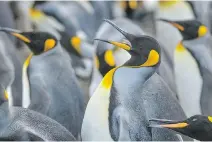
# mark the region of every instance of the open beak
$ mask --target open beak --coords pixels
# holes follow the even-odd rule
[[[157,20],[162,21],[170,24],[176,28],[181,31],[184,31],[185,30],[183,26],[176,22],[164,19],[159,19]]]
[[[0,27],[0,31],[10,34],[25,42],[28,43],[32,42],[29,40],[31,39],[29,39],[25,36],[22,34],[21,35],[22,32],[18,30],[12,29],[10,28]]]
[[[110,41],[101,39],[93,39],[96,40],[104,42],[111,44],[115,46],[123,49],[129,51],[131,48],[128,44],[114,41]]]
[[[168,120],[164,119],[152,119],[148,120],[151,122],[155,122],[159,124],[150,124],[149,127],[162,128],[168,128],[173,129],[177,128],[175,129],[180,128],[184,128],[188,126],[189,124],[185,122],[181,121]]]
[[[128,51],[131,50],[131,46],[127,45],[129,44],[119,42],[106,40],[100,39],[95,39],[93,40],[98,40],[104,42],[109,43],[117,47],[119,47]],[[111,25],[117,30],[124,36],[126,37],[126,39],[130,41],[133,40],[134,36],[133,35],[128,33],[124,31],[118,27],[112,22],[109,20],[105,19],[104,21],[110,24]]]

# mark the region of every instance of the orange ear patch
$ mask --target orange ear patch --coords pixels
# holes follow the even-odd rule
[[[55,46],[56,42],[54,39],[47,39],[45,42],[44,48],[44,52],[45,52],[51,49]]]
[[[75,36],[76,37],[72,37],[71,40],[71,44],[79,54],[81,54],[81,50],[80,47],[81,43],[81,39],[79,37]]]

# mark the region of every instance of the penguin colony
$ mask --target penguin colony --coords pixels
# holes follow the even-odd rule
[[[0,140],[35,141],[195,141],[212,141],[212,61],[211,10],[211,2],[171,1],[133,1],[38,1],[22,2],[16,1],[10,2],[0,1],[0,115]]]

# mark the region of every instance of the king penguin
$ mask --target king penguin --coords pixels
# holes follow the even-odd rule
[[[97,66],[94,66],[92,77],[90,88],[90,95],[92,95],[100,82],[101,82],[102,77],[111,69],[117,66],[123,65],[130,57],[130,56],[127,52],[122,49],[120,49],[113,45],[99,42],[95,42],[96,50],[95,65]],[[176,89],[175,81],[174,83],[173,65],[169,56],[164,48],[161,48],[162,57],[161,59],[162,61],[157,72],[165,81],[173,92],[174,92],[175,97],[177,93],[175,87]],[[116,31],[115,30],[111,25],[104,23],[103,23],[98,31],[96,35],[96,38],[103,38],[108,39],[110,38],[116,41],[123,41],[127,43],[129,43],[128,42],[125,37]],[[126,18],[117,18],[111,21],[130,34],[139,35],[149,35],[142,30],[138,25]]]
[[[44,3],[34,3],[33,8],[30,10],[35,11],[37,12],[35,13],[42,13],[38,15],[45,15],[46,18],[42,18],[44,22],[45,20],[50,17],[55,19],[53,20],[56,21],[60,23],[64,28],[62,30],[61,28],[57,30],[60,34],[60,38],[62,47],[69,53],[72,62],[72,66],[78,78],[82,79],[86,79],[90,78],[92,70],[92,63],[91,59],[93,56],[94,52],[94,48],[91,42],[85,38],[87,37],[85,34],[76,23],[69,20],[67,20],[68,12],[71,9],[67,9],[67,5],[66,5],[61,2],[46,2]],[[41,20],[38,20],[39,24],[40,24]],[[47,23],[42,23],[45,24]]]
[[[175,98],[171,95],[171,91],[161,78],[156,72],[156,71],[160,64],[161,55],[160,54],[160,47],[158,43],[154,38],[147,36],[136,36],[128,33],[117,27],[113,22],[106,20],[112,25],[121,33],[124,35],[129,42],[129,44],[121,42],[103,40],[101,39],[95,39],[109,43],[126,50],[131,56],[131,57],[124,65],[111,69],[104,77],[88,103],[85,113],[83,121],[81,134],[82,136],[82,140],[107,140],[124,141],[161,140],[179,140],[179,137],[174,132],[160,129],[148,129],[148,120],[151,118],[161,118],[186,119],[185,114]],[[188,140],[188,137],[180,136],[182,138]]]
[[[6,72],[2,72],[2,74],[6,73],[8,71],[8,73],[13,71],[13,75],[11,76],[9,76],[13,78],[11,81],[13,82],[5,89],[7,90],[10,97],[10,106],[12,105],[17,106],[21,106],[21,102],[22,98],[21,96],[22,92],[22,87],[21,82],[22,74],[21,69],[22,71],[21,61],[18,55],[17,54],[18,50],[16,47],[16,41],[17,41],[14,37],[10,37],[8,36],[4,33],[0,33],[0,49],[3,57],[7,58],[9,64],[2,64],[2,68],[6,68],[5,69]],[[0,27],[3,26],[7,26],[11,28],[14,28],[15,26],[15,22],[13,18],[11,10],[8,2],[0,2],[0,8],[2,11],[0,15]],[[2,75],[2,80],[4,83],[4,79],[7,75],[4,78]],[[6,65],[9,65],[9,69],[10,70],[6,70],[8,66]]]
[[[32,52],[26,60],[23,66],[23,84],[24,88],[23,93],[23,107],[28,108],[31,103],[39,104],[41,102],[33,102],[33,100],[38,100],[37,97],[44,94],[39,94],[39,89],[43,90],[43,87],[46,86],[45,91],[47,92],[50,103],[46,115],[54,119],[68,129],[74,136],[74,137],[79,138],[82,120],[83,118],[85,105],[83,95],[81,91],[78,83],[72,69],[69,58],[67,53],[61,48],[60,43],[54,36],[48,33],[44,32],[23,32],[6,28],[2,28],[1,31],[8,33],[16,37],[20,40],[27,44]]]
[[[212,98],[210,94],[212,90],[211,89],[212,77],[211,79],[212,69],[211,65],[212,57],[211,45],[212,45],[211,35],[206,26],[200,22],[196,20],[180,21],[174,21],[162,20],[169,23],[178,29],[182,35],[183,39],[178,45],[175,52],[175,63],[176,67],[175,70],[177,78],[176,79],[178,82],[179,97],[183,107],[186,111],[189,117],[190,116],[197,114],[212,115],[212,109],[211,101],[212,103]]]
[[[108,71],[117,66],[123,65],[130,57],[130,55],[125,51],[121,49],[116,48],[116,46],[100,42],[97,41],[94,45],[95,45],[96,51],[96,55],[94,59],[95,63],[94,64],[89,91],[90,97],[94,92],[95,90],[98,86],[102,79]],[[117,41],[121,41],[125,40],[125,37],[118,32],[112,27],[107,23],[102,23],[102,24],[97,32],[95,37],[98,38],[106,38],[104,39],[110,38]],[[113,22],[121,28],[130,33],[136,35],[140,35],[144,34],[144,33],[140,27],[128,19],[126,18],[117,18],[111,21]]]
[[[180,133],[188,136],[197,140],[202,141],[211,141],[212,139],[211,132],[212,134],[212,118],[211,116],[195,115],[185,120],[177,121],[170,120],[156,119],[151,119],[150,121],[151,123],[155,122],[157,124],[150,124],[150,127],[165,128],[167,128]]]

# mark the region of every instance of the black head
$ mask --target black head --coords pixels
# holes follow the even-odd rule
[[[198,38],[204,36],[208,31],[207,27],[200,22],[196,20],[192,20],[178,21],[173,21],[162,19],[159,20],[170,23],[172,25],[178,29],[183,37],[183,40],[190,40]]]
[[[126,42],[120,43],[122,42],[111,41],[99,39],[93,39],[105,42],[112,44],[117,47],[119,47],[127,51],[131,56],[130,60],[129,60],[123,65],[126,66],[132,66],[130,67],[137,66],[135,67],[142,66],[146,66],[146,67],[159,65],[160,61],[160,53],[161,53],[159,44],[158,43],[154,38],[147,36],[136,36],[128,33],[117,27],[115,24],[108,20],[104,20],[113,26],[115,28],[121,33],[122,33],[129,42],[130,43],[124,43]]]
[[[211,136],[212,130],[212,117],[210,116],[195,115],[183,121],[175,121],[167,120],[153,119],[149,121],[154,122],[156,122],[160,125],[150,125],[150,127],[155,127],[166,128],[171,129],[175,131],[188,136],[195,139],[202,141],[207,140],[207,141],[212,140],[212,134]]]
[[[12,35],[16,37],[20,40],[27,44],[31,51],[36,55],[40,54],[49,50],[55,47],[56,46],[58,41],[57,41],[56,37],[55,37],[49,33],[45,32],[22,32],[17,30],[6,28],[0,28],[0,31],[2,31]]]

